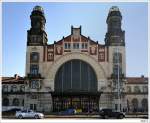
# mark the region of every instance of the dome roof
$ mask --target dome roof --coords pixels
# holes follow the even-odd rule
[[[43,13],[44,13],[44,9],[40,6],[39,7],[38,5],[34,7],[33,10],[34,11],[39,11]]]
[[[112,6],[109,11],[109,13],[115,11],[119,11],[119,8],[116,6]]]

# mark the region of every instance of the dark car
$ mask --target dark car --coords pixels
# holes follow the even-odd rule
[[[75,109],[70,108],[72,109],[67,109],[58,113],[61,115],[70,115],[75,114]]]
[[[106,119],[110,117],[111,118],[123,119],[125,116],[126,115],[122,112],[115,111],[111,109],[106,109],[108,108],[104,109],[101,109],[99,113],[102,118]]]
[[[16,111],[21,111],[21,109],[19,108],[13,108],[6,111],[4,111],[3,110],[2,115],[15,115]]]

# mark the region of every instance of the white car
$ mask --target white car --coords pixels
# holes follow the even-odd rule
[[[42,113],[35,112],[31,110],[24,110],[22,111],[17,111],[16,114],[16,118],[22,119],[25,118],[31,118],[40,119],[44,118],[44,114]]]

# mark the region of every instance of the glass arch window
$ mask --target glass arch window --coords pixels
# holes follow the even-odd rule
[[[96,92],[97,90],[97,78],[95,72],[91,66],[87,63],[83,61],[79,60],[72,60],[63,64],[58,70],[55,77],[55,91],[60,92]]]

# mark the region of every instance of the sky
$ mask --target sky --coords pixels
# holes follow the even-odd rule
[[[31,3],[3,3],[2,6],[2,76],[13,76],[17,73],[21,76],[25,76],[25,68],[26,54],[27,32],[30,28],[30,15],[32,10],[34,6],[39,5],[43,7],[46,19],[46,30],[48,37],[48,43],[50,44],[61,39],[64,36],[71,35],[71,25],[77,27],[82,26],[82,34],[86,36],[90,36],[91,40],[99,41],[99,43],[104,44],[104,40],[107,29],[106,19],[111,6],[118,6],[121,12],[123,17],[122,24],[122,29],[125,30],[126,54],[126,72],[127,76],[137,77],[142,75],[147,76],[148,74],[148,7],[147,3],[130,3],[85,3],[39,3],[33,2],[35,3],[29,2]]]

